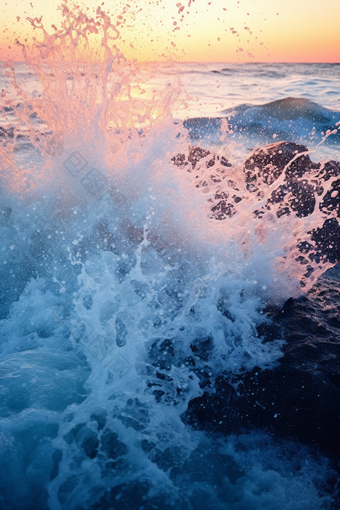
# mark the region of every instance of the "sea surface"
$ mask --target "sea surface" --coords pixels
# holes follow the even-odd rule
[[[336,510],[340,508],[340,323],[338,197],[339,180],[321,172],[328,160],[340,162],[340,64],[187,63],[86,65],[73,62],[55,62],[35,59],[0,67],[0,272],[0,509],[5,510],[154,510]],[[281,141],[297,143],[315,166],[299,182],[316,197],[311,212],[305,214],[288,199],[288,213],[281,215],[269,200],[274,187],[263,181],[254,194],[247,182],[244,163],[256,149]],[[311,240],[311,231],[322,227],[325,218],[332,222],[326,256],[310,257],[308,271],[295,250]],[[212,202],[233,195],[234,203],[222,216],[212,215]],[[334,208],[321,206],[328,192]],[[308,195],[301,193],[298,198],[303,211]]]

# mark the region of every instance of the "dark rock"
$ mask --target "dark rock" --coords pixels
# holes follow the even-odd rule
[[[308,217],[315,211],[316,197],[324,194],[324,183],[335,178],[318,207],[325,217],[320,219],[320,226],[306,233],[305,240],[299,240],[298,246],[302,255],[295,260],[306,266],[306,279],[314,271],[310,263],[324,261],[335,263],[340,260],[339,224],[336,218],[328,216],[335,214],[340,219],[340,179],[336,179],[340,174],[340,162],[329,161],[322,165],[311,161],[307,146],[284,141],[257,148],[245,162],[243,168],[246,191],[254,195],[254,201],[262,200],[270,186],[274,188],[265,203],[253,212],[256,219],[261,220],[268,211],[273,210],[278,218],[284,215],[295,215],[299,218]],[[188,155],[178,153],[171,161],[177,166],[195,174],[197,188],[205,188],[205,192],[214,193],[212,198],[207,199],[210,203],[211,218],[218,220],[225,220],[237,214],[238,205],[244,198],[237,184],[230,178],[234,171],[231,164],[223,157],[198,147],[189,147]]]
[[[210,152],[199,147],[189,147],[188,155],[182,154],[178,154],[170,160],[178,167],[184,168],[190,173],[195,172],[196,184],[197,188],[213,186],[221,183],[221,186],[227,187],[239,191],[235,183],[231,180],[226,180],[227,176],[226,168],[231,168],[232,166],[226,158]],[[211,217],[218,220],[223,220],[234,215],[237,212],[234,204],[240,202],[242,198],[234,194],[231,200],[227,201],[229,194],[226,189],[216,192],[213,199],[209,199],[213,204],[211,208]],[[213,174],[208,171],[213,169]]]
[[[230,217],[234,215],[236,211],[234,204],[227,202],[228,195],[226,192],[222,192],[216,194],[214,198],[218,201],[216,205],[211,208],[212,213],[214,218],[218,220],[222,220],[226,218],[226,217]],[[234,199],[236,203],[238,202]],[[239,197],[235,197],[236,199]]]
[[[190,402],[185,418],[189,423],[207,431],[227,434],[256,429],[265,430],[276,438],[292,439],[316,448],[340,460],[340,361],[338,357],[340,328],[340,293],[337,282],[325,279],[321,285],[314,287],[311,295],[296,300],[290,298],[274,319],[277,328],[283,328],[286,341],[283,357],[276,368],[269,370],[256,369],[239,375],[225,375],[218,378],[215,385],[215,392],[208,392]]]
[[[337,180],[332,183],[332,187],[325,195],[323,200],[320,205],[320,210],[328,215],[329,212],[336,211],[339,218],[340,216],[340,180]],[[340,170],[340,164],[339,166],[339,172]]]
[[[196,164],[203,158],[204,158],[209,155],[210,155],[210,151],[206,151],[201,148],[197,147],[193,147],[195,148],[190,148],[188,157],[188,161],[192,164],[192,168],[195,168]]]
[[[13,127],[6,129],[0,126],[0,139],[1,137],[10,138],[14,138],[14,129]]]
[[[297,217],[307,217],[314,212],[316,201],[315,197],[323,193],[323,182],[340,175],[340,163],[329,161],[322,166],[320,163],[313,163],[307,154],[308,150],[305,146],[286,142],[279,142],[256,150],[245,163],[244,169],[248,191],[257,192],[261,199],[261,189],[265,185],[270,186],[281,177],[279,186],[272,193],[265,206],[255,211],[255,215],[261,220],[266,210],[270,210],[274,205],[277,217],[295,213]],[[301,253],[308,254],[308,258],[298,257],[298,261],[302,264],[321,261],[335,263],[340,260],[340,227],[336,218],[325,219],[320,221],[320,226],[308,232],[310,242],[305,241],[298,244]],[[331,188],[325,195],[319,207],[321,212],[327,215],[335,211],[340,218],[340,179],[332,183]],[[304,275],[307,279],[313,271],[312,266],[307,266],[307,271]],[[309,180],[304,176],[314,170],[313,178]]]
[[[340,226],[338,222],[335,218],[331,218],[326,220],[321,228],[313,230],[311,238],[315,243],[316,248],[309,256],[310,260],[315,260],[316,257],[323,258],[327,261],[331,263],[337,263],[340,259]]]
[[[324,179],[322,180],[327,181],[332,177],[336,177],[340,175],[340,163],[332,160],[329,161],[323,166],[319,174]]]
[[[191,172],[197,167],[198,163],[202,160],[205,168],[211,168],[217,164],[221,165],[225,167],[230,167],[232,166],[224,156],[220,157],[219,155],[213,154],[209,151],[197,146],[193,147],[189,147],[188,155],[184,154],[178,154],[171,158],[171,160],[176,166],[181,167],[187,167],[187,171]],[[198,169],[201,167],[196,168]]]
[[[321,377],[315,378],[312,372],[300,370],[292,364],[292,356],[286,356],[279,368],[262,372],[258,370],[247,373],[238,381],[237,392],[227,379],[220,378],[215,385],[216,394],[206,393],[202,396],[190,402],[186,417],[191,424],[198,423],[200,428],[225,434],[237,433],[241,430],[258,429],[265,430],[278,438],[287,438],[319,447],[326,452],[340,456],[340,440],[338,432],[340,427],[340,373],[332,371],[323,381]],[[310,363],[309,352],[305,352],[305,359]],[[304,351],[311,351],[314,347],[305,347]]]
[[[291,142],[278,142],[255,150],[253,154],[245,161],[244,170],[248,190],[252,192],[258,191],[262,184],[271,186],[281,175],[285,170],[285,180],[288,182],[296,182],[296,179],[300,178],[311,169],[319,169],[321,165],[313,163],[308,156],[308,149],[303,145],[296,144]]]

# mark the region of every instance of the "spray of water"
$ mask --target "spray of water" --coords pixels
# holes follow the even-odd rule
[[[315,484],[305,482],[319,476],[325,466],[314,463],[312,474],[295,465],[294,488],[286,466],[272,468],[265,454],[261,461],[246,437],[225,439],[216,445],[181,421],[189,401],[214,388],[215,376],[259,367],[272,368],[281,356],[282,339],[264,343],[256,329],[271,320],[262,312],[270,299],[278,303],[301,291],[300,279],[309,285],[304,266],[296,260],[300,253],[297,247],[321,221],[318,206],[332,185],[322,183],[322,168],[312,170],[302,178],[313,183],[316,204],[312,216],[278,215],[279,204],[268,206],[274,190],[282,184],[293,159],[274,183],[263,178],[255,195],[249,186],[243,166],[222,167],[216,163],[232,150],[225,131],[224,144],[215,155],[214,176],[211,171],[211,153],[201,157],[195,165],[184,167],[175,164],[178,153],[189,159],[191,150],[185,129],[173,121],[172,111],[181,96],[179,79],[150,87],[151,70],[126,60],[119,48],[120,29],[100,7],[93,18],[63,3],[64,22],[49,35],[39,19],[29,20],[43,35],[31,48],[22,45],[30,79],[23,84],[13,63],[7,66],[8,91],[2,100],[7,136],[0,148],[2,191],[7,200],[1,221],[8,248],[2,261],[17,284],[9,299],[12,304],[1,324],[3,362],[0,367],[10,387],[3,407],[1,444],[11,465],[9,479],[21,477],[23,482],[15,497],[5,488],[5,500],[19,507],[25,501],[46,508],[208,508],[270,508],[275,499],[283,508],[302,509],[306,501],[322,506]],[[212,214],[212,204],[221,193],[240,196],[228,218],[219,222]],[[276,448],[268,439],[256,434],[252,439],[267,452]],[[314,277],[327,267],[326,260],[314,264]],[[100,47],[90,45],[93,36],[100,37]],[[2,461],[1,470],[8,470],[7,461]],[[15,444],[22,444],[22,455]]]

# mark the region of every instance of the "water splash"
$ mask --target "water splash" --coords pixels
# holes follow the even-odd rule
[[[271,201],[275,189],[283,185],[293,163],[307,154],[301,152],[286,164],[273,183],[258,174],[256,191],[250,186],[249,169],[240,164],[222,165],[233,153],[225,130],[225,146],[217,153],[188,147],[188,137],[182,125],[173,123],[172,111],[181,91],[178,81],[149,87],[150,70],[127,61],[119,48],[119,28],[99,7],[94,18],[62,4],[63,25],[50,36],[38,19],[30,20],[44,38],[23,52],[31,71],[29,83],[39,81],[39,89],[30,90],[18,77],[12,64],[7,74],[16,96],[5,95],[6,135],[1,147],[2,189],[6,210],[1,219],[6,245],[2,261],[6,267],[6,277],[17,283],[10,285],[0,327],[3,338],[1,372],[8,393],[1,411],[1,447],[11,466],[9,480],[24,480],[15,496],[3,487],[5,505],[50,508],[155,508],[205,508],[213,503],[214,508],[272,508],[273,501],[286,508],[301,509],[307,500],[320,509],[325,498],[316,481],[325,472],[324,462],[313,462],[312,474],[288,460],[273,467],[266,457],[268,450],[280,458],[281,448],[256,433],[252,438],[267,453],[260,460],[246,437],[225,439],[215,446],[209,438],[185,425],[181,418],[191,401],[205,392],[214,392],[215,377],[257,368],[271,369],[282,355],[282,338],[267,343],[258,333],[259,326],[271,323],[264,311],[270,299],[278,304],[291,295],[301,292],[299,281],[306,271],[297,261],[299,243],[320,221],[318,206],[332,187],[322,174],[324,167],[311,168],[300,178],[313,183],[314,215],[277,215],[282,204]],[[228,209],[223,221],[217,221],[212,208],[232,195],[240,198]],[[97,51],[91,45],[91,36],[100,34],[101,46]],[[284,197],[293,212],[294,195],[290,189]],[[330,263],[314,262],[320,273]],[[210,474],[200,460],[213,466]],[[294,469],[294,492],[289,469]],[[0,469],[9,470],[5,460]]]

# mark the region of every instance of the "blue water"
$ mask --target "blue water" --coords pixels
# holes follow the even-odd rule
[[[313,221],[291,213],[290,217],[268,218],[260,227],[253,214],[258,201],[268,197],[265,187],[254,202],[244,180],[243,161],[258,147],[283,140],[307,146],[312,161],[340,160],[339,141],[340,103],[339,66],[323,64],[165,64],[140,70],[147,93],[162,84],[180,90],[170,117],[150,128],[144,123],[125,132],[106,125],[94,140],[86,139],[86,122],[72,118],[74,129],[65,136],[64,118],[67,112],[58,106],[49,120],[35,114],[34,99],[45,99],[39,78],[23,64],[16,64],[16,77],[25,93],[19,94],[1,68],[0,87],[8,92],[1,105],[0,130],[1,319],[0,324],[0,509],[141,509],[315,510],[339,508],[339,442],[337,437],[340,395],[338,270],[334,261],[315,264],[316,279],[308,292],[298,285],[302,275],[294,254],[294,240],[321,221],[317,212]],[[221,190],[220,181],[200,165],[188,173],[170,162],[177,153],[188,154],[188,146],[199,146],[209,151],[204,163],[214,154],[227,159],[225,189],[243,197],[233,218],[212,219],[208,205]],[[109,129],[113,146],[104,143]],[[324,189],[331,183],[322,175]]]

